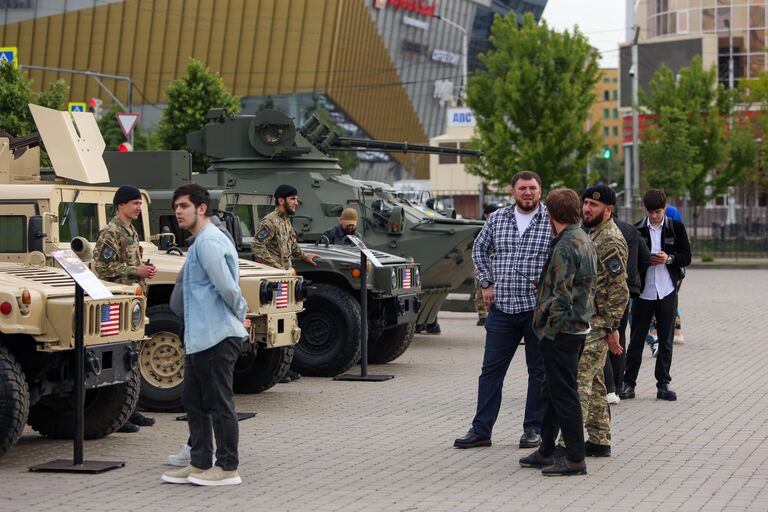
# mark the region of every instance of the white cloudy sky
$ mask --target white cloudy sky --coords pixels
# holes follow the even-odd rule
[[[601,67],[618,67],[618,43],[625,41],[625,0],[548,0],[544,11],[543,16],[549,26],[556,29],[571,29],[576,25],[588,38],[591,44],[601,52],[602,58]]]

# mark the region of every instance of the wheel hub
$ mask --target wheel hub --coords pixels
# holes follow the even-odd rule
[[[183,380],[183,372],[184,350],[183,343],[178,335],[168,332],[158,332],[142,343],[139,356],[139,366],[143,379],[152,386],[166,389],[178,386]]]
[[[333,320],[329,316],[324,314],[315,313],[306,316],[303,320],[301,328],[301,344],[306,351],[314,353],[322,353],[328,350],[334,343],[334,338],[333,334],[335,330],[333,324]]]

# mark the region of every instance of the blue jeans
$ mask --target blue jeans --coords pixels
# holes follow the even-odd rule
[[[544,409],[542,394],[545,373],[539,347],[539,341],[533,331],[532,324],[533,311],[512,314],[508,314],[492,307],[489,312],[485,325],[486,335],[484,358],[478,385],[478,396],[477,411],[472,424],[474,431],[480,435],[490,437],[500,409],[504,378],[521,339],[525,337],[525,352],[528,371],[528,386],[523,427],[540,433]]]

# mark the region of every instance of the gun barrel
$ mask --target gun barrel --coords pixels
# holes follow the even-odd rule
[[[456,148],[452,148],[397,142],[372,140],[368,139],[340,137],[332,143],[332,148],[336,150],[351,151],[366,151],[370,150],[379,151],[406,152],[436,154],[445,154],[469,157],[478,157],[482,156],[482,152],[474,150]]]

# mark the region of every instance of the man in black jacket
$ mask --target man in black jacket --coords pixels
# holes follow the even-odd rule
[[[628,248],[627,273],[627,283],[631,300],[637,298],[642,290],[642,284],[641,275],[644,275],[650,264],[650,252],[646,245],[641,241],[640,233],[635,225],[618,219],[614,214],[614,221],[624,237]],[[619,330],[619,337],[622,353],[617,355],[609,351],[604,371],[608,403],[615,404],[619,402],[619,394],[621,390],[626,363],[626,331],[631,301],[627,305],[621,320]]]
[[[677,303],[677,291],[686,266],[691,263],[691,252],[689,240],[684,225],[665,216],[666,196],[661,189],[650,189],[642,198],[648,217],[636,225],[641,236],[651,253],[650,267],[642,275],[642,293],[633,302],[630,342],[627,357],[627,364],[620,398],[625,399],[635,398],[635,386],[642,360],[642,351],[646,334],[654,313],[656,318],[659,344],[659,351],[656,362],[655,375],[657,382],[657,398],[670,401],[677,400],[676,393],[669,388],[672,356],[672,331]]]

